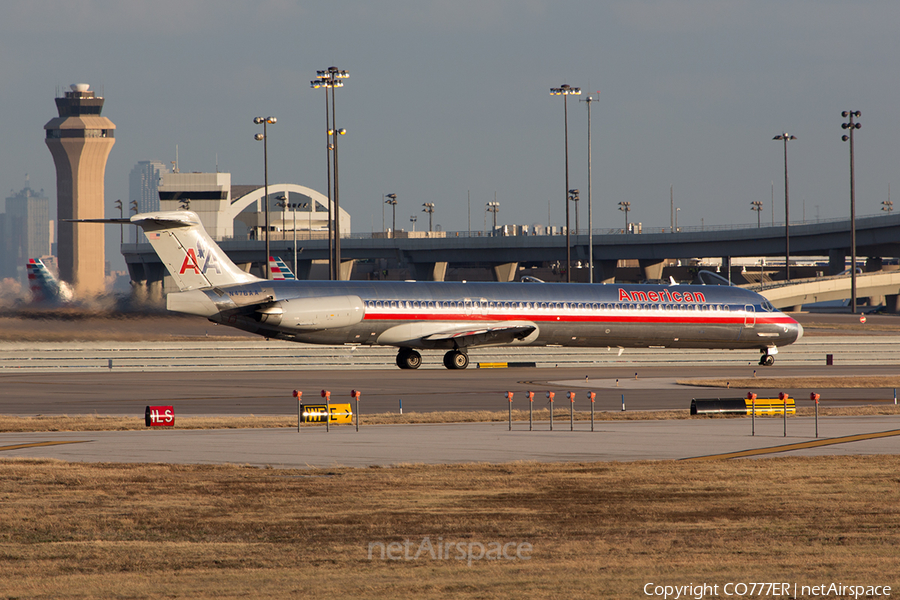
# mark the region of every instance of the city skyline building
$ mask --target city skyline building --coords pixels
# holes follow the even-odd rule
[[[0,228],[3,238],[0,248],[0,277],[4,278],[9,277],[17,279],[23,286],[27,286],[26,264],[29,258],[43,258],[51,253],[51,225],[49,213],[49,200],[45,195],[43,190],[38,191],[32,190],[27,180],[25,187],[5,199],[5,211]]]
[[[123,200],[124,217],[128,218],[133,214],[131,210],[133,200],[137,204],[138,213],[160,211],[160,205],[159,188],[163,174],[170,172],[168,165],[159,160],[150,160],[146,161],[139,161],[131,171],[129,177],[129,197],[127,201]],[[136,226],[131,226],[127,235],[128,243],[143,241],[143,237]]]
[[[57,252],[60,279],[70,283],[79,297],[95,296],[105,292],[105,236],[102,224],[65,222],[69,219],[104,219],[104,182],[107,159],[115,140],[115,126],[111,120],[101,116],[105,98],[95,95],[88,84],[72,84],[69,90],[55,100],[59,115],[45,124],[45,141],[54,160],[57,176],[57,217],[59,221]]]

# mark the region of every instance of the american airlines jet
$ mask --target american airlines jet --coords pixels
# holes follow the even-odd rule
[[[384,345],[398,347],[396,362],[401,369],[416,369],[422,364],[421,350],[445,350],[443,365],[449,369],[465,369],[469,364],[467,349],[476,346],[556,345],[582,347],[747,349],[761,352],[760,365],[772,365],[779,347],[795,342],[803,335],[802,325],[773,307],[765,298],[748,290],[729,286],[515,283],[263,280],[239,269],[211,239],[195,213],[187,211],[135,214],[129,221],[141,226],[180,290],[167,295],[168,310],[202,316],[215,322],[276,339],[321,344]]]

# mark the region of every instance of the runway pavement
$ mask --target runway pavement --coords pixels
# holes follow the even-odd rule
[[[402,371],[398,369],[374,370],[262,371],[142,373],[138,372],[38,373],[0,373],[0,415],[77,415],[92,414],[142,417],[145,405],[174,405],[178,416],[237,415],[296,415],[295,388],[314,401],[323,389],[330,390],[335,401],[347,398],[353,388],[362,392],[361,410],[364,414],[398,412],[401,403],[405,411],[428,412],[438,411],[507,410],[506,391],[513,391],[515,408],[527,408],[523,395],[530,390],[536,392],[535,407],[546,407],[546,391],[555,391],[559,402],[568,390],[577,392],[576,410],[587,410],[586,391],[597,391],[596,410],[620,411],[623,393],[629,410],[688,410],[692,398],[743,397],[748,391],[675,385],[673,381],[701,377],[736,378],[752,377],[754,368],[698,366],[689,371],[677,366],[628,366],[470,370],[460,371],[436,370]],[[768,389],[762,384],[754,391],[762,397],[784,391],[806,404],[811,390],[821,394],[823,406],[840,406],[892,402],[893,389],[829,389],[827,381],[832,376],[897,374],[897,369],[883,366],[863,367],[792,367],[775,365],[764,373],[774,376],[819,376],[822,384],[814,389]]]
[[[142,420],[146,404],[174,404],[177,417],[212,415],[295,415],[296,403],[290,392],[299,388],[308,399],[317,400],[319,390],[330,389],[333,401],[348,398],[350,389],[362,390],[361,414],[398,412],[401,401],[405,412],[506,410],[505,391],[515,391],[514,408],[527,409],[524,392],[536,391],[535,408],[546,408],[545,391],[555,391],[566,407],[565,391],[577,392],[576,410],[588,410],[585,391],[597,391],[596,411],[620,411],[623,394],[629,410],[687,410],[692,398],[743,397],[747,391],[677,385],[676,380],[701,377],[812,376],[822,381],[815,389],[757,389],[760,396],[787,391],[804,406],[811,390],[820,393],[825,407],[892,402],[892,389],[829,389],[829,376],[896,375],[900,361],[900,336],[889,333],[874,334],[814,335],[780,351],[775,367],[759,367],[753,351],[574,349],[562,348],[482,348],[471,350],[472,366],[479,361],[534,361],[536,368],[444,370],[438,353],[425,353],[425,366],[417,371],[401,371],[394,366],[395,349],[312,346],[254,339],[168,342],[0,342],[0,415],[119,415]],[[505,423],[364,426],[360,433],[340,426],[327,435],[324,430],[152,431],[85,433],[0,434],[0,457],[28,456],[80,461],[227,463],[280,466],[387,465],[405,462],[441,462],[532,460],[552,461],[678,459],[747,452],[751,456],[899,452],[896,436],[872,437],[880,432],[900,430],[899,417],[830,417],[819,422],[821,436],[842,441],[816,446],[812,420],[802,417],[788,419],[788,438],[782,438],[781,419],[758,420],[757,437],[749,436],[749,419],[611,422],[599,423],[596,432],[585,431],[587,422],[576,423],[577,432],[567,432],[568,422],[557,423],[557,431],[524,431],[528,424],[516,423],[509,433]],[[832,354],[834,366],[826,366],[825,355]]]
[[[395,369],[396,348],[357,346],[319,346],[253,338],[242,341],[217,341],[200,339],[176,342],[145,341],[139,342],[114,341],[0,342],[0,373],[118,372],[266,371],[272,370],[315,371],[338,369]],[[531,347],[484,347],[470,349],[471,370],[481,362],[534,362],[538,368],[677,365],[687,368],[702,366],[745,366],[768,370],[758,365],[759,352],[754,350],[650,349]],[[864,334],[809,336],[790,346],[780,349],[776,359],[777,366],[823,366],[829,354],[836,366],[900,365],[900,334],[868,335]],[[423,370],[443,370],[441,351],[423,351]]]
[[[386,466],[408,463],[445,464],[467,462],[503,463],[513,461],[623,461],[727,458],[732,457],[810,456],[826,454],[896,454],[900,449],[900,417],[894,416],[820,418],[819,426],[820,438],[816,438],[813,418],[789,418],[785,437],[781,418],[757,418],[755,436],[751,436],[751,420],[742,418],[671,421],[627,421],[597,422],[592,433],[588,422],[575,422],[576,431],[570,431],[568,422],[557,422],[552,432],[546,422],[537,423],[534,431],[528,431],[528,422],[515,422],[510,432],[506,423],[481,423],[426,425],[364,425],[358,433],[352,425],[334,426],[327,434],[324,427],[296,429],[127,431],[119,432],[0,434],[0,458],[24,457],[51,458],[76,462],[174,463],[183,464],[234,464],[279,468],[314,468]]]

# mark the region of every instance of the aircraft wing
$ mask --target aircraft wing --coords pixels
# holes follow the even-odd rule
[[[530,341],[538,336],[538,328],[536,324],[524,321],[517,322],[471,323],[448,323],[436,324],[420,323],[397,326],[386,331],[379,337],[379,343],[393,345],[427,348],[462,348],[483,345],[498,345]]]

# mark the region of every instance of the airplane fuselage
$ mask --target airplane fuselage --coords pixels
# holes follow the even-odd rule
[[[210,320],[272,338],[319,344],[387,345],[398,347],[397,365],[410,370],[421,365],[420,349],[445,349],[444,364],[449,369],[464,369],[468,364],[467,348],[478,346],[521,345],[551,345],[593,347],[638,347],[760,349],[760,364],[772,365],[778,347],[792,343],[802,335],[802,327],[790,317],[778,311],[759,294],[731,286],[508,283],[262,280],[238,268],[208,235],[197,214],[186,210],[134,215],[130,220],[141,226],[180,291],[167,295],[167,306],[172,311],[205,316]]]
[[[464,348],[458,337],[437,335],[443,330],[456,331],[463,325],[477,330],[481,325],[534,325],[534,330],[516,339],[500,339],[497,344],[633,347],[764,349],[790,344],[802,335],[802,329],[794,319],[774,309],[762,296],[740,288],[724,286],[582,284],[423,282],[372,282],[263,281],[220,288],[218,292],[197,291],[216,301],[215,314],[204,314],[212,320],[272,338],[323,344],[376,344],[415,348]],[[260,303],[285,308],[298,301],[307,302],[306,311],[324,311],[318,324],[306,320],[296,326],[282,318],[288,311],[279,309],[277,323],[264,311],[256,310]],[[325,315],[339,302],[343,298],[348,308],[356,302],[359,315],[343,320],[339,314],[330,326]],[[482,340],[478,345],[490,345],[490,340]]]

